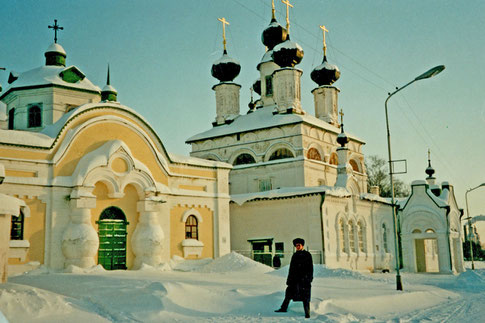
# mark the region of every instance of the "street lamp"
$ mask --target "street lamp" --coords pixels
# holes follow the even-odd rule
[[[389,160],[389,170],[391,190],[392,216],[394,229],[395,247],[395,255],[396,277],[396,286],[397,290],[403,290],[400,272],[398,241],[397,214],[396,216],[394,193],[393,174],[391,151],[389,126],[388,117],[387,103],[392,96],[401,90],[405,88],[410,85],[416,81],[429,78],[434,76],[440,73],[445,69],[445,65],[440,65],[435,67],[420,75],[413,80],[402,87],[398,88],[393,92],[388,94],[385,104],[386,125],[387,131],[388,156]]]
[[[467,195],[469,192],[479,188],[483,186],[485,186],[485,183],[483,183],[473,188],[467,190],[465,194],[466,207],[467,211],[467,215],[469,230],[468,238],[469,242],[470,249],[470,253],[472,264],[472,270],[476,269],[475,268],[474,265],[474,259],[472,242],[471,235],[471,217],[469,211],[468,204]]]

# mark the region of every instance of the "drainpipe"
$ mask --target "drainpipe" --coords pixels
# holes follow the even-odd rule
[[[450,269],[452,273],[453,271],[453,266],[451,254],[450,236],[449,220],[449,216],[450,208],[448,205],[446,208],[446,216],[447,232],[447,238],[449,253]]]
[[[323,211],[323,206],[325,198],[325,192],[321,193],[320,214],[322,237],[322,249],[321,262],[319,263],[324,264],[325,264],[325,247],[324,230]]]

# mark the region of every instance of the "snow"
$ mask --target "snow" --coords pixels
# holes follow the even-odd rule
[[[231,201],[241,205],[249,201],[257,199],[272,199],[289,197],[294,196],[299,196],[312,194],[325,193],[325,194],[340,197],[347,197],[351,196],[350,192],[345,189],[341,187],[321,186],[315,187],[290,187],[280,188],[272,190],[252,193],[238,194],[231,195]]]
[[[238,65],[240,65],[239,61],[231,57],[226,54],[223,54],[222,57],[215,61],[213,64],[214,65],[231,63]]]
[[[65,55],[66,55],[66,53],[63,47],[57,43],[53,43],[47,48],[46,53],[49,52],[54,52],[61,53]]]
[[[194,239],[184,239],[181,244],[182,244],[183,247],[203,247],[204,245],[201,241]]]
[[[324,70],[322,69],[331,70],[339,70],[337,66],[329,63],[326,61],[323,62],[323,63],[316,67],[315,68],[314,70]]]
[[[336,134],[340,133],[340,129],[335,127],[320,119],[308,114],[301,115],[297,114],[273,114],[274,106],[267,106],[256,110],[252,113],[238,116],[232,123],[215,127],[211,129],[193,136],[186,140],[186,143],[190,143],[195,141],[249,131],[275,127],[279,127],[285,125],[301,123],[307,123],[316,127],[332,132]],[[355,136],[347,133],[348,138],[364,144],[364,141]]]
[[[301,51],[303,51],[302,47],[297,43],[290,40],[286,40],[286,41],[279,44],[275,46],[276,47],[272,50],[275,52],[277,52],[281,50],[282,49],[295,49],[295,48]]]
[[[42,267],[29,273],[10,278],[8,283],[0,285],[0,310],[10,322],[173,322],[303,322],[303,309],[300,302],[291,303],[287,313],[274,313],[284,298],[285,283],[288,267],[274,270],[235,253],[231,253],[217,259],[185,260],[177,256],[168,263],[158,267],[143,266],[138,271],[106,271],[98,265],[88,270],[72,266],[62,272]],[[322,265],[314,265],[315,275],[312,285],[311,321],[336,322],[483,322],[485,295],[485,264],[475,261],[476,271],[469,270],[459,275],[418,274],[402,273],[404,291],[395,291],[395,274],[375,274],[338,269],[329,269]],[[0,314],[0,322],[5,321]]]

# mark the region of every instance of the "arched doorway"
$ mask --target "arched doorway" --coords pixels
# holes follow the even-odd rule
[[[124,213],[119,207],[112,206],[103,210],[98,221],[96,222],[98,225],[99,245],[98,254],[98,264],[101,264],[106,270],[127,269],[126,264],[126,255],[127,225],[129,224]]]

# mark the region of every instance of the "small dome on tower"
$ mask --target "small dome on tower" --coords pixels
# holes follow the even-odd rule
[[[283,42],[287,39],[288,34],[286,29],[277,22],[275,18],[273,18],[270,23],[268,27],[264,30],[261,36],[262,43],[267,46],[270,51],[277,45]]]
[[[66,66],[66,53],[62,46],[57,43],[52,43],[47,49],[44,55],[45,55],[46,59],[46,66]]]
[[[253,83],[252,87],[255,92],[259,95],[261,95],[261,81],[262,80],[258,79]]]
[[[104,101],[113,101],[113,102],[117,101],[117,93],[116,89],[112,86],[110,84],[110,75],[109,64],[108,66],[107,79],[107,83],[104,87],[101,92],[101,100]]]
[[[428,176],[428,178],[433,178],[433,176],[435,172],[434,167],[433,169],[431,165],[430,162],[428,166],[425,171],[425,172]]]
[[[349,141],[349,139],[345,132],[343,130],[343,124],[341,128],[341,132],[337,137],[337,141],[343,148]]]
[[[320,86],[326,85],[330,85],[337,81],[340,76],[340,72],[337,66],[332,64],[328,63],[326,56],[324,56],[322,64],[318,66],[312,71],[310,75],[312,80]]]
[[[302,58],[303,58],[304,54],[303,50],[299,44],[290,40],[289,35],[286,41],[281,43],[274,47],[272,55],[274,62],[278,65],[282,67],[293,67],[301,62]]]
[[[211,72],[212,76],[216,78],[221,82],[231,82],[239,75],[241,67],[239,62],[235,59],[228,56],[225,49],[222,57],[214,62],[212,66]]]

